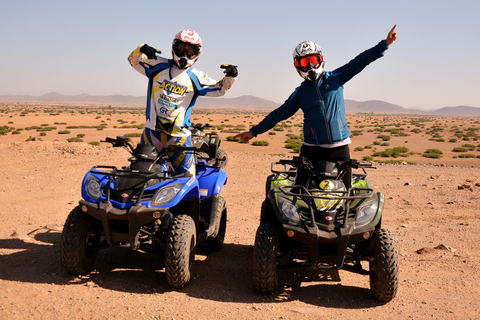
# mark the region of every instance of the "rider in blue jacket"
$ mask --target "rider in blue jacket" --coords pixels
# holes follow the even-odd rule
[[[282,105],[268,115],[258,124],[248,131],[237,135],[241,140],[246,142],[254,137],[271,129],[278,123],[292,116],[301,108],[304,114],[304,121],[303,125],[304,141],[300,153],[314,163],[318,161],[344,161],[350,159],[350,151],[348,146],[351,142],[345,114],[343,90],[343,85],[352,78],[363,70],[367,65],[381,57],[388,48],[396,39],[395,25],[390,31],[386,39],[381,41],[374,47],[365,51],[343,66],[331,72],[324,72],[324,60],[320,46],[311,41],[304,41],[297,46],[293,53],[294,65],[298,73],[305,79],[301,84]],[[304,173],[298,172],[295,184],[305,184],[307,178]],[[347,186],[351,186],[351,173],[344,180]]]

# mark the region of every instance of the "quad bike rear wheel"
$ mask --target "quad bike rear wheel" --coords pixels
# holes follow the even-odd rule
[[[187,215],[177,215],[174,219],[170,230],[167,237],[167,243],[165,253],[165,272],[167,281],[170,286],[174,288],[181,288],[187,285],[191,279],[192,267],[195,258],[196,234],[195,224],[192,218]]]
[[[398,287],[399,274],[398,261],[398,255],[397,242],[393,234],[389,231],[385,229],[380,229],[375,231],[375,233],[372,239],[373,245],[374,260],[370,264],[370,288],[375,299],[385,303],[391,301],[396,295]]]
[[[223,162],[225,163],[222,168],[224,171],[227,167],[228,163],[228,155],[226,151],[222,149],[218,149],[216,152],[216,159],[221,159],[216,161],[216,166],[220,166]]]
[[[273,294],[278,285],[277,264],[278,233],[274,226],[271,223],[267,222],[259,226],[256,233],[255,244],[253,258],[253,285],[255,290],[262,294]]]
[[[92,270],[100,246],[103,229],[101,222],[81,211],[78,206],[72,210],[68,216],[63,229],[61,239],[61,258],[62,264],[70,274],[75,275],[86,273]]]

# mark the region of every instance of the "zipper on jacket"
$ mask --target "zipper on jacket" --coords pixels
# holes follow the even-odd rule
[[[315,80],[315,85],[317,92],[319,98],[322,106],[323,106],[324,120],[326,129],[327,137],[329,144],[332,144],[333,142],[332,140],[330,127],[327,120],[326,106],[325,105],[321,94],[318,85],[319,80],[317,80],[316,82]]]

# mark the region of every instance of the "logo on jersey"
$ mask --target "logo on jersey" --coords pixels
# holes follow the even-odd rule
[[[187,87],[179,85],[176,82],[174,83],[167,80],[164,80],[162,83],[158,82],[156,82],[160,84],[159,89],[167,91],[168,93],[172,93],[181,95],[185,95],[186,91],[187,91]]]

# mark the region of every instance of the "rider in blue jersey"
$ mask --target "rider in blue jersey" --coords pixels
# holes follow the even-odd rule
[[[190,117],[196,99],[200,96],[220,97],[224,95],[232,86],[238,73],[236,67],[230,65],[225,71],[225,76],[220,82],[213,79],[203,72],[192,67],[199,57],[202,49],[202,40],[196,31],[186,29],[178,33],[175,37],[172,44],[172,51],[173,59],[164,58],[158,55],[160,51],[143,43],[139,46],[128,56],[128,61],[135,70],[148,77],[148,84],[145,128],[142,135],[141,142],[155,146],[158,150],[172,144],[188,147],[192,147],[192,140],[189,128],[191,124]],[[170,154],[170,159],[176,171],[184,172],[188,176],[195,176],[194,158],[191,153],[185,152],[180,154]]]

